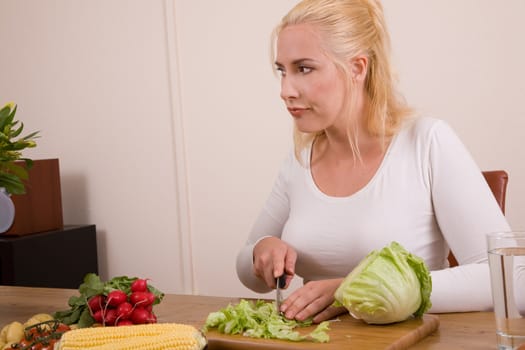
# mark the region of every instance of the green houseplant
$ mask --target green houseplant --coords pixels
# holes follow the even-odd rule
[[[21,136],[24,126],[22,123],[15,119],[17,107],[14,103],[9,103],[0,109],[0,189],[2,188],[9,194],[25,194],[25,188],[24,181],[28,179],[28,170],[32,165],[32,160],[28,158],[23,158],[22,151],[27,148],[32,148],[36,146],[34,139],[38,137],[38,131],[30,133],[24,136]],[[26,166],[22,166],[18,161],[24,161]]]

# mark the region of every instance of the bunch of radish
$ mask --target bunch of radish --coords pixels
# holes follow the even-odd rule
[[[129,294],[123,291],[118,289],[113,290],[106,295],[102,294],[98,294],[91,297],[87,303],[91,315],[95,322],[107,326],[117,326],[139,324],[156,323],[157,319],[153,311],[153,306],[156,297],[155,294],[148,290],[147,280],[143,279],[136,279],[131,285]]]

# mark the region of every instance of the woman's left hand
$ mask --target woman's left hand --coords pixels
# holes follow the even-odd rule
[[[295,291],[286,298],[281,305],[281,310],[288,319],[295,319],[303,321],[310,317],[313,317],[313,322],[318,323],[332,318],[342,313],[348,311],[343,307],[335,307],[331,306],[334,301],[334,293],[341,283],[343,279],[330,279],[328,280],[312,281],[308,282],[303,286]]]

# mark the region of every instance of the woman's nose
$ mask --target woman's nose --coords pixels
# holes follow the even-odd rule
[[[298,91],[293,81],[294,80],[289,77],[282,77],[281,80],[281,89],[280,96],[284,101],[298,97]]]

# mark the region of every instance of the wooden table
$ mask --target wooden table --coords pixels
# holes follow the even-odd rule
[[[448,349],[496,349],[495,325],[493,312],[476,312],[472,313],[439,314],[440,325],[438,330],[415,345],[410,349]],[[70,296],[78,295],[78,290],[69,289],[36,288],[0,286],[0,328],[6,324],[15,320],[23,322],[35,313],[51,313],[55,311],[68,309],[67,302]],[[200,328],[209,313],[220,309],[231,303],[237,303],[239,298],[216,297],[185,295],[166,295],[165,299],[155,309],[159,322],[176,322],[190,324]],[[208,350],[215,350],[211,345]]]

